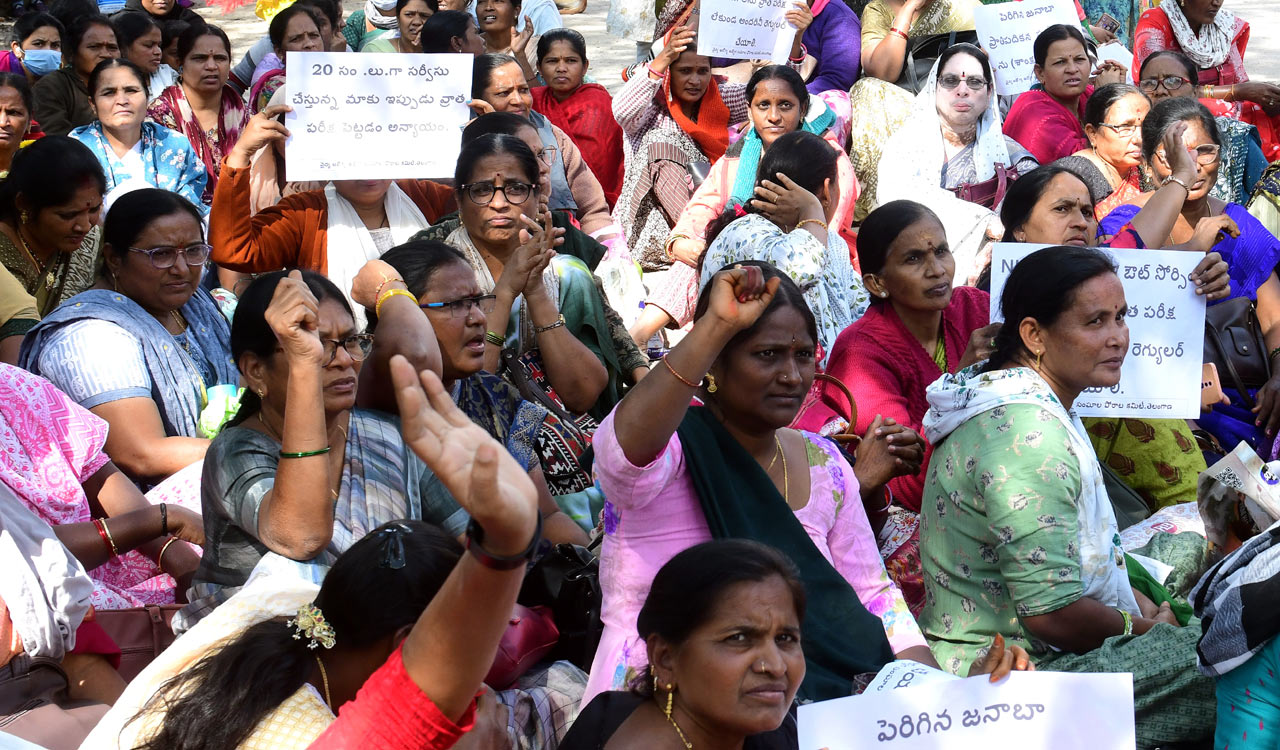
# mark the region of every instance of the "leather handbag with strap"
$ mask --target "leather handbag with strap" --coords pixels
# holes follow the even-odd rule
[[[1256,405],[1248,390],[1259,388],[1269,380],[1272,373],[1265,342],[1257,315],[1255,302],[1247,298],[1240,297],[1209,306],[1206,310],[1203,362],[1214,362],[1225,385],[1235,388],[1249,410]]]
[[[995,175],[990,179],[980,182],[961,185],[951,189],[960,199],[972,203],[994,210],[1001,204],[1007,191],[1009,185],[1019,177],[1016,167],[995,164]]]
[[[592,551],[604,540],[602,535],[586,547],[569,544],[557,544],[527,571],[517,601],[522,605],[533,608],[548,607],[559,633],[559,640],[550,655],[553,660],[567,660],[584,670],[590,670],[603,629],[601,617],[602,591],[599,579],[599,562]]]
[[[95,610],[95,619],[121,650],[121,661],[117,670],[126,681],[130,681],[176,639],[171,624],[174,617],[185,605],[174,604],[170,605],[156,605],[118,610]]]
[[[913,94],[917,94],[924,88],[936,59],[948,48],[958,43],[978,44],[976,30],[950,32],[910,38],[907,43],[907,52],[902,71],[895,85],[905,89]]]
[[[834,376],[820,372],[814,374],[814,384],[821,382],[830,384],[840,391],[845,396],[850,407],[848,414],[841,414],[838,408],[828,402],[821,402],[847,422],[846,427],[841,432],[825,436],[852,454],[863,438],[855,432],[858,413],[856,403],[850,391],[844,383]],[[799,414],[804,414],[807,410],[821,401],[821,393],[820,389],[814,389]]]

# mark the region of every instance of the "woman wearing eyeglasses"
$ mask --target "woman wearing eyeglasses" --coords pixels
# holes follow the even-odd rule
[[[948,48],[939,58],[925,86],[916,99],[914,114],[886,144],[880,165],[877,198],[880,205],[896,200],[913,200],[930,206],[947,230],[947,239],[954,257],[957,283],[975,278],[983,266],[978,256],[984,244],[1001,236],[1003,229],[995,212],[1002,198],[998,177],[1014,178],[1039,166],[1031,153],[1002,132],[1001,116],[993,92],[993,78],[987,56],[974,45],[960,44]],[[989,200],[984,204],[964,199],[966,189],[987,192]]]
[[[46,378],[80,404],[110,424],[105,451],[128,476],[144,487],[160,482],[203,457],[227,407],[219,392],[235,390],[240,378],[230,354],[230,328],[208,293],[198,288],[208,252],[197,207],[173,192],[151,188],[125,194],[112,207],[103,226],[104,272],[95,287],[66,301],[26,335],[20,365]]]
[[[1144,189],[1141,165],[1143,161],[1142,142],[1142,123],[1150,109],[1151,102],[1138,88],[1127,84],[1110,84],[1098,88],[1089,99],[1085,108],[1084,129],[1090,145],[1074,155],[1084,158],[1096,168],[1109,189],[1109,195],[1095,204],[1095,217],[1101,219],[1117,207],[1132,202]]]
[[[1227,263],[1231,281],[1231,297],[1245,297],[1256,301],[1258,318],[1273,364],[1280,349],[1280,280],[1275,271],[1280,258],[1280,241],[1242,206],[1217,199],[1210,194],[1219,174],[1222,143],[1212,116],[1204,106],[1189,98],[1170,98],[1154,106],[1143,124],[1144,154],[1157,183],[1183,182],[1173,175],[1166,147],[1162,142],[1166,131],[1180,123],[1187,123],[1182,142],[1195,159],[1196,173],[1187,187],[1189,194],[1167,238],[1143,237],[1152,248],[1188,242],[1216,222],[1220,232],[1213,248]],[[1244,439],[1267,461],[1276,455],[1273,445],[1280,423],[1280,367],[1272,366],[1276,373],[1263,387],[1247,397],[1230,389],[1231,406],[1216,406],[1197,420],[1198,424],[1218,438],[1223,446],[1233,446]],[[1099,234],[1114,235],[1137,214],[1153,194],[1148,193],[1116,209],[1099,223]],[[1250,397],[1257,402],[1252,408],[1245,405]]]

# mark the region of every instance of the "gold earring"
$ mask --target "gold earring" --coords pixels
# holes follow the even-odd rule
[[[714,376],[709,373],[705,376],[706,382],[706,388],[707,392],[713,394],[719,390]]]
[[[1036,361],[1034,369],[1038,372],[1041,368],[1042,363],[1043,351],[1037,353],[1036,357]]]
[[[19,215],[20,223],[25,224],[30,223],[30,214],[25,210],[20,210]]]
[[[673,708],[674,685],[670,683],[666,684],[667,696],[667,702],[664,711],[666,717],[670,722],[672,714]]]
[[[265,390],[264,388],[260,388],[257,390],[257,394],[260,400],[264,399],[265,397]]]

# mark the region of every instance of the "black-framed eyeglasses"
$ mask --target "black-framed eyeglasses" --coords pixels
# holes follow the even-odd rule
[[[962,77],[952,74],[940,75],[938,81],[938,85],[945,90],[955,90],[960,84],[963,81],[969,90],[978,92],[985,91],[988,85],[988,81],[982,77],[974,76]]]
[[[1140,130],[1141,125],[1133,124],[1123,124],[1119,125],[1104,123],[1100,123],[1100,126],[1110,129],[1119,137],[1124,138],[1130,137]]]
[[[538,151],[536,155],[543,164],[549,168],[552,167],[555,161],[558,151],[557,147],[553,146],[546,146]]]
[[[137,252],[148,256],[151,263],[156,269],[167,269],[174,266],[180,253],[188,266],[202,266],[208,258],[212,249],[210,245],[202,243],[196,243],[183,248],[171,246],[163,246],[147,249],[131,247],[130,251]]]
[[[1188,149],[1197,163],[1203,166],[1208,166],[1213,164],[1219,159],[1221,146],[1214,144],[1203,144],[1193,149]],[[1157,152],[1161,159],[1167,164],[1169,164],[1167,155],[1163,149]]]
[[[1140,80],[1138,86],[1144,92],[1149,94],[1155,92],[1158,88],[1162,87],[1167,91],[1171,93],[1180,89],[1185,85],[1191,84],[1190,80],[1184,77],[1172,75],[1155,78],[1146,78]]]
[[[481,206],[488,206],[497,192],[501,191],[508,202],[514,205],[519,205],[523,203],[532,195],[534,186],[528,183],[513,180],[507,181],[501,186],[496,186],[492,180],[466,184],[459,187],[459,191],[464,191],[472,202]]]
[[[340,340],[326,339],[321,339],[325,359],[324,366],[328,366],[334,361],[339,345],[343,348],[352,359],[357,362],[363,361],[371,351],[374,343],[374,334],[361,333],[352,335]]]
[[[425,310],[447,311],[451,318],[461,318],[468,316],[473,306],[479,308],[481,312],[487,315],[493,312],[496,308],[496,302],[497,298],[495,294],[482,295],[462,298],[450,301],[422,303],[418,306]]]

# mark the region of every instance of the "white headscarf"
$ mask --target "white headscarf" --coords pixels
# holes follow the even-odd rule
[[[975,278],[980,271],[977,256],[987,234],[1002,235],[1003,228],[997,215],[985,207],[962,200],[942,186],[942,170],[946,163],[945,147],[936,101],[940,59],[934,66],[922,91],[917,95],[913,111],[904,126],[887,141],[879,166],[877,199],[880,204],[902,199],[915,201],[925,205],[936,213],[947,232],[949,245],[956,262],[956,283],[961,284]],[[1010,166],[1012,162],[1002,129],[1002,120],[992,87],[986,110],[978,122],[974,158],[977,183],[995,177],[995,164]]]
[[[1178,2],[1170,2],[1159,5],[1168,18],[1172,29],[1183,52],[1201,69],[1205,69],[1221,65],[1230,53],[1231,43],[1236,21],[1234,14],[1223,8],[1218,11],[1212,24],[1202,25],[1199,34],[1194,34]]]
[[[385,30],[398,28],[395,11],[396,5],[396,0],[366,0],[365,9],[366,20],[376,28]]]

